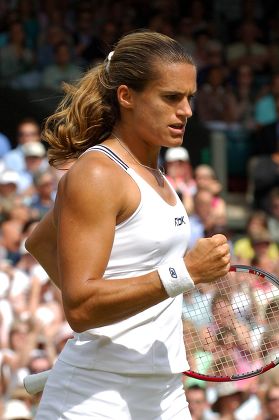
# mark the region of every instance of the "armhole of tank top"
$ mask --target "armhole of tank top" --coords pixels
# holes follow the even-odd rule
[[[96,145],[92,147],[91,147],[84,152],[83,154],[87,153],[91,151],[98,151],[104,154],[125,170],[127,173],[127,171],[129,168],[129,166],[120,158],[110,149],[107,147],[103,145]]]
[[[137,207],[131,215],[126,219],[116,225],[116,230],[120,227],[124,226],[128,222],[133,219],[140,210],[142,206],[142,189],[139,181],[135,175],[134,177],[134,172],[132,168],[131,168],[109,148],[103,145],[96,145],[86,150],[84,153],[92,151],[98,151],[104,154],[113,161],[126,171],[126,172],[132,179],[136,185],[138,189],[140,195],[140,199],[139,203]]]

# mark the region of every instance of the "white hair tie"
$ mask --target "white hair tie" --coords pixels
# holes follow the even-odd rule
[[[107,73],[109,70],[110,62],[112,57],[114,53],[114,51],[111,51],[108,55],[107,60],[106,69]]]

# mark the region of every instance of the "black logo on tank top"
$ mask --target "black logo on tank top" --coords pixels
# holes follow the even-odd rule
[[[175,218],[175,226],[181,226],[182,224],[186,224],[185,220],[184,219],[185,216],[183,216]]]
[[[177,274],[174,268],[170,267],[169,266],[169,271],[172,278],[177,278]]]

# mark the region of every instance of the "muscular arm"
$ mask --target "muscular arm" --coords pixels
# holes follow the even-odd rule
[[[54,210],[50,211],[40,222],[26,241],[26,249],[33,255],[46,271],[57,287],[62,288],[64,308],[67,314],[68,320],[76,330],[90,328],[114,322],[127,317],[159,302],[167,297],[156,272],[133,279],[117,281],[106,281],[102,279],[112,244],[116,215],[114,214],[110,223],[110,233],[105,234],[109,219],[104,212],[102,218],[106,226],[105,230],[98,220],[96,211],[98,203],[94,203],[92,209],[86,197],[81,198],[81,203],[70,197],[63,202],[61,210],[65,216],[59,218],[60,236],[59,245],[63,252],[61,258],[62,268],[61,266],[62,282],[61,284],[58,271],[57,250],[57,231],[54,220]],[[123,312],[119,310],[124,300],[119,297],[125,294],[125,300],[130,301],[130,305]],[[143,303],[136,305],[137,288],[142,289]],[[100,196],[95,199],[100,203],[104,203],[105,197]],[[100,229],[95,229],[95,233],[91,232],[93,221]],[[96,324],[98,318],[93,309],[98,310],[100,321]],[[94,266],[92,272],[84,268]],[[72,275],[63,275],[68,269]],[[117,301],[111,304],[117,294]],[[150,297],[146,296],[146,287]],[[149,286],[144,285],[148,279]],[[69,223],[69,217],[74,218]],[[109,244],[109,250],[105,245]],[[83,313],[86,319],[83,320]]]

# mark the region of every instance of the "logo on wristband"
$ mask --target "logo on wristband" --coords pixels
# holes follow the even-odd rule
[[[177,274],[174,268],[170,267],[169,266],[169,271],[172,278],[177,278]]]

